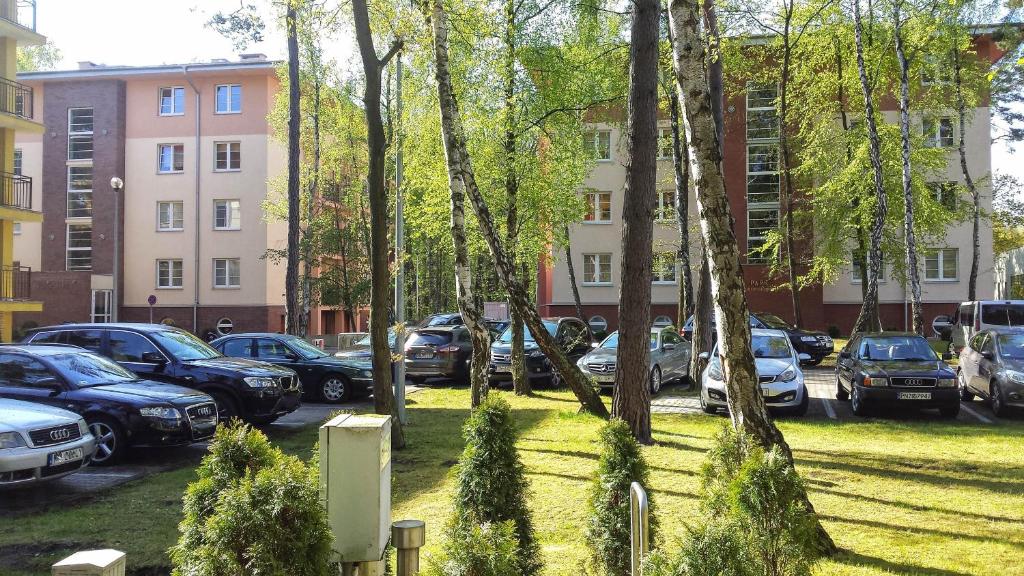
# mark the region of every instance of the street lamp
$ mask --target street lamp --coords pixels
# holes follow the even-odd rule
[[[120,262],[120,200],[124,185],[123,179],[114,175],[109,182],[114,194],[114,229],[113,233],[114,241],[113,268],[113,284],[111,310],[111,318],[114,323],[118,321],[119,296]]]

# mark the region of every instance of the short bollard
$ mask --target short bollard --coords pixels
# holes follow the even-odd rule
[[[419,573],[419,550],[425,543],[425,522],[418,520],[403,520],[392,523],[391,543],[397,549],[397,576],[413,576]]]
[[[78,552],[58,562],[52,566],[52,576],[125,576],[126,562],[125,554],[119,551],[107,549],[105,550],[98,550]]]
[[[632,482],[630,489],[630,516],[631,538],[631,576],[642,576],[642,563],[649,550],[649,503],[646,492],[639,482]]]

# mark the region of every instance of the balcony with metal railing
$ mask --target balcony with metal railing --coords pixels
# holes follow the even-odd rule
[[[27,301],[31,300],[31,268],[23,266],[11,266],[5,265],[0,267],[0,301],[10,302],[11,301]]]
[[[0,78],[0,113],[8,114],[28,120],[33,119],[33,88],[15,81],[4,78]]]
[[[0,0],[0,19],[32,31],[36,31],[36,0]]]
[[[32,179],[26,176],[5,172],[0,172],[0,207],[5,208],[11,208],[28,211],[32,211]]]

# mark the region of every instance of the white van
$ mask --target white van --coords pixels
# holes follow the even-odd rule
[[[951,332],[951,350],[956,356],[977,332],[992,328],[1012,326],[1024,326],[1024,300],[1009,300],[997,301],[972,301],[962,302],[957,308],[951,320],[953,324]]]

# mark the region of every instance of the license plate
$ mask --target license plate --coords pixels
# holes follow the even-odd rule
[[[433,358],[434,354],[430,352],[417,352],[414,356],[415,358],[420,359],[428,359]]]
[[[761,391],[763,397],[769,397],[773,394],[771,394],[771,390],[768,388],[762,388]]]
[[[929,400],[932,398],[932,394],[929,392],[898,392],[898,399],[905,400]]]
[[[494,373],[499,374],[503,374],[510,373],[510,368],[500,367],[501,366],[496,366],[494,370]]]
[[[607,383],[615,383],[615,375],[599,375],[594,377],[598,382]]]
[[[56,466],[68,463],[70,462],[82,460],[83,456],[83,449],[79,447],[49,454],[48,459],[48,466]]]

